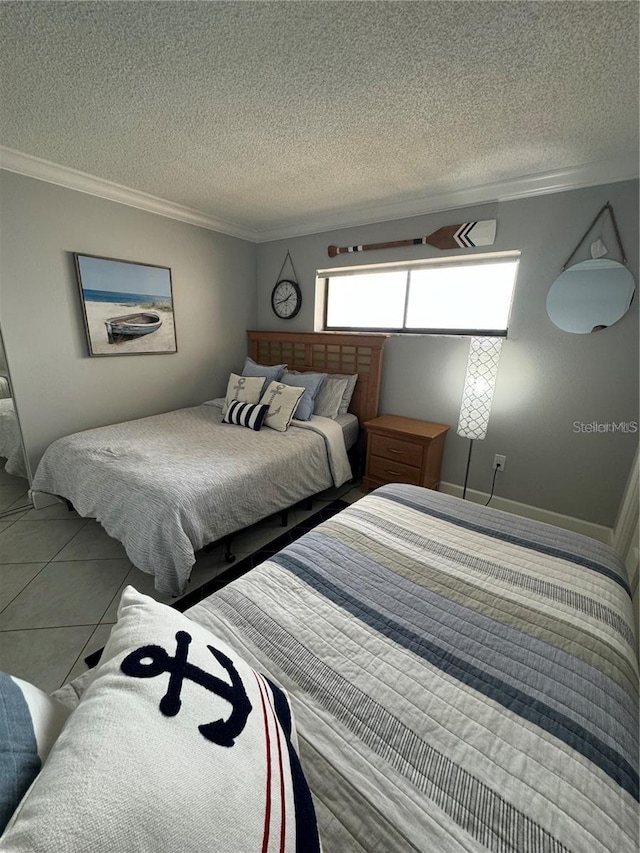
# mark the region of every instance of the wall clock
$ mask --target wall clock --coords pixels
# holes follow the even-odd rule
[[[300,288],[297,282],[289,279],[281,279],[276,284],[272,292],[271,302],[273,310],[277,317],[284,319],[291,319],[297,315],[301,307],[302,300],[302,296]]]

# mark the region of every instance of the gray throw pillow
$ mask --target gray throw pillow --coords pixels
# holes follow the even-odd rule
[[[343,394],[342,400],[339,409],[338,414],[346,414],[348,410],[358,377],[358,374],[349,375],[337,374],[331,374],[335,378],[347,379],[347,386]]]
[[[329,375],[322,384],[314,402],[314,414],[316,415],[334,419],[338,416],[341,403],[348,384],[348,379]]]
[[[314,404],[316,396],[323,382],[328,375],[324,373],[306,372],[285,372],[280,381],[285,384],[291,387],[300,387],[304,388],[304,392],[294,412],[294,418],[301,420],[309,420],[315,411]]]

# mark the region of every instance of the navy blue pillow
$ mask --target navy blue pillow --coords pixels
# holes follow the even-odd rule
[[[227,423],[247,427],[257,431],[261,429],[269,409],[269,405],[252,404],[235,400],[230,403],[229,408],[223,418],[223,423]]]

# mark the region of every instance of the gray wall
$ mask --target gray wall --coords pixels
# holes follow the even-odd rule
[[[441,256],[438,250],[421,246],[328,258],[327,245],[347,245],[418,237],[446,224],[490,218],[498,219],[497,243],[483,251],[521,250],[521,260],[508,337],[504,344],[487,438],[475,443],[468,487],[490,492],[493,454],[507,455],[506,471],[498,475],[496,495],[607,526],[614,524],[638,438],[637,434],[575,434],[573,422],[638,421],[638,296],[628,313],[617,325],[594,335],[571,335],[556,328],[546,316],[545,301],[549,287],[598,210],[608,199],[612,203],[632,272],[638,281],[638,181],[633,181],[502,203],[484,205],[262,244],[258,248],[258,324],[261,329],[314,329],[315,271],[337,266]],[[443,336],[393,336],[386,347],[380,413],[393,413],[450,424],[443,466],[443,480],[462,485],[469,443],[455,434],[468,350],[467,339]],[[301,313],[291,321],[278,321],[270,309],[270,294],[288,248],[304,291]],[[610,225],[603,235],[613,257],[619,257]],[[587,258],[590,238],[575,260]],[[456,255],[484,250],[457,250]]]
[[[246,329],[256,325],[255,273],[256,248],[252,243],[0,170],[0,321],[26,446],[32,471],[49,443],[59,436],[83,429],[197,404],[223,392],[230,370],[241,368],[246,352]],[[178,352],[174,354],[90,358],[88,353],[78,288],[71,253],[75,251],[171,267]]]

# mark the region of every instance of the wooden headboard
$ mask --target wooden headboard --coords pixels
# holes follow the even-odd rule
[[[316,371],[326,373],[359,374],[349,409],[363,423],[376,417],[378,413],[383,351],[388,335],[332,332],[306,332],[248,331],[249,355],[256,362],[268,365],[286,363],[290,369],[301,371]]]

